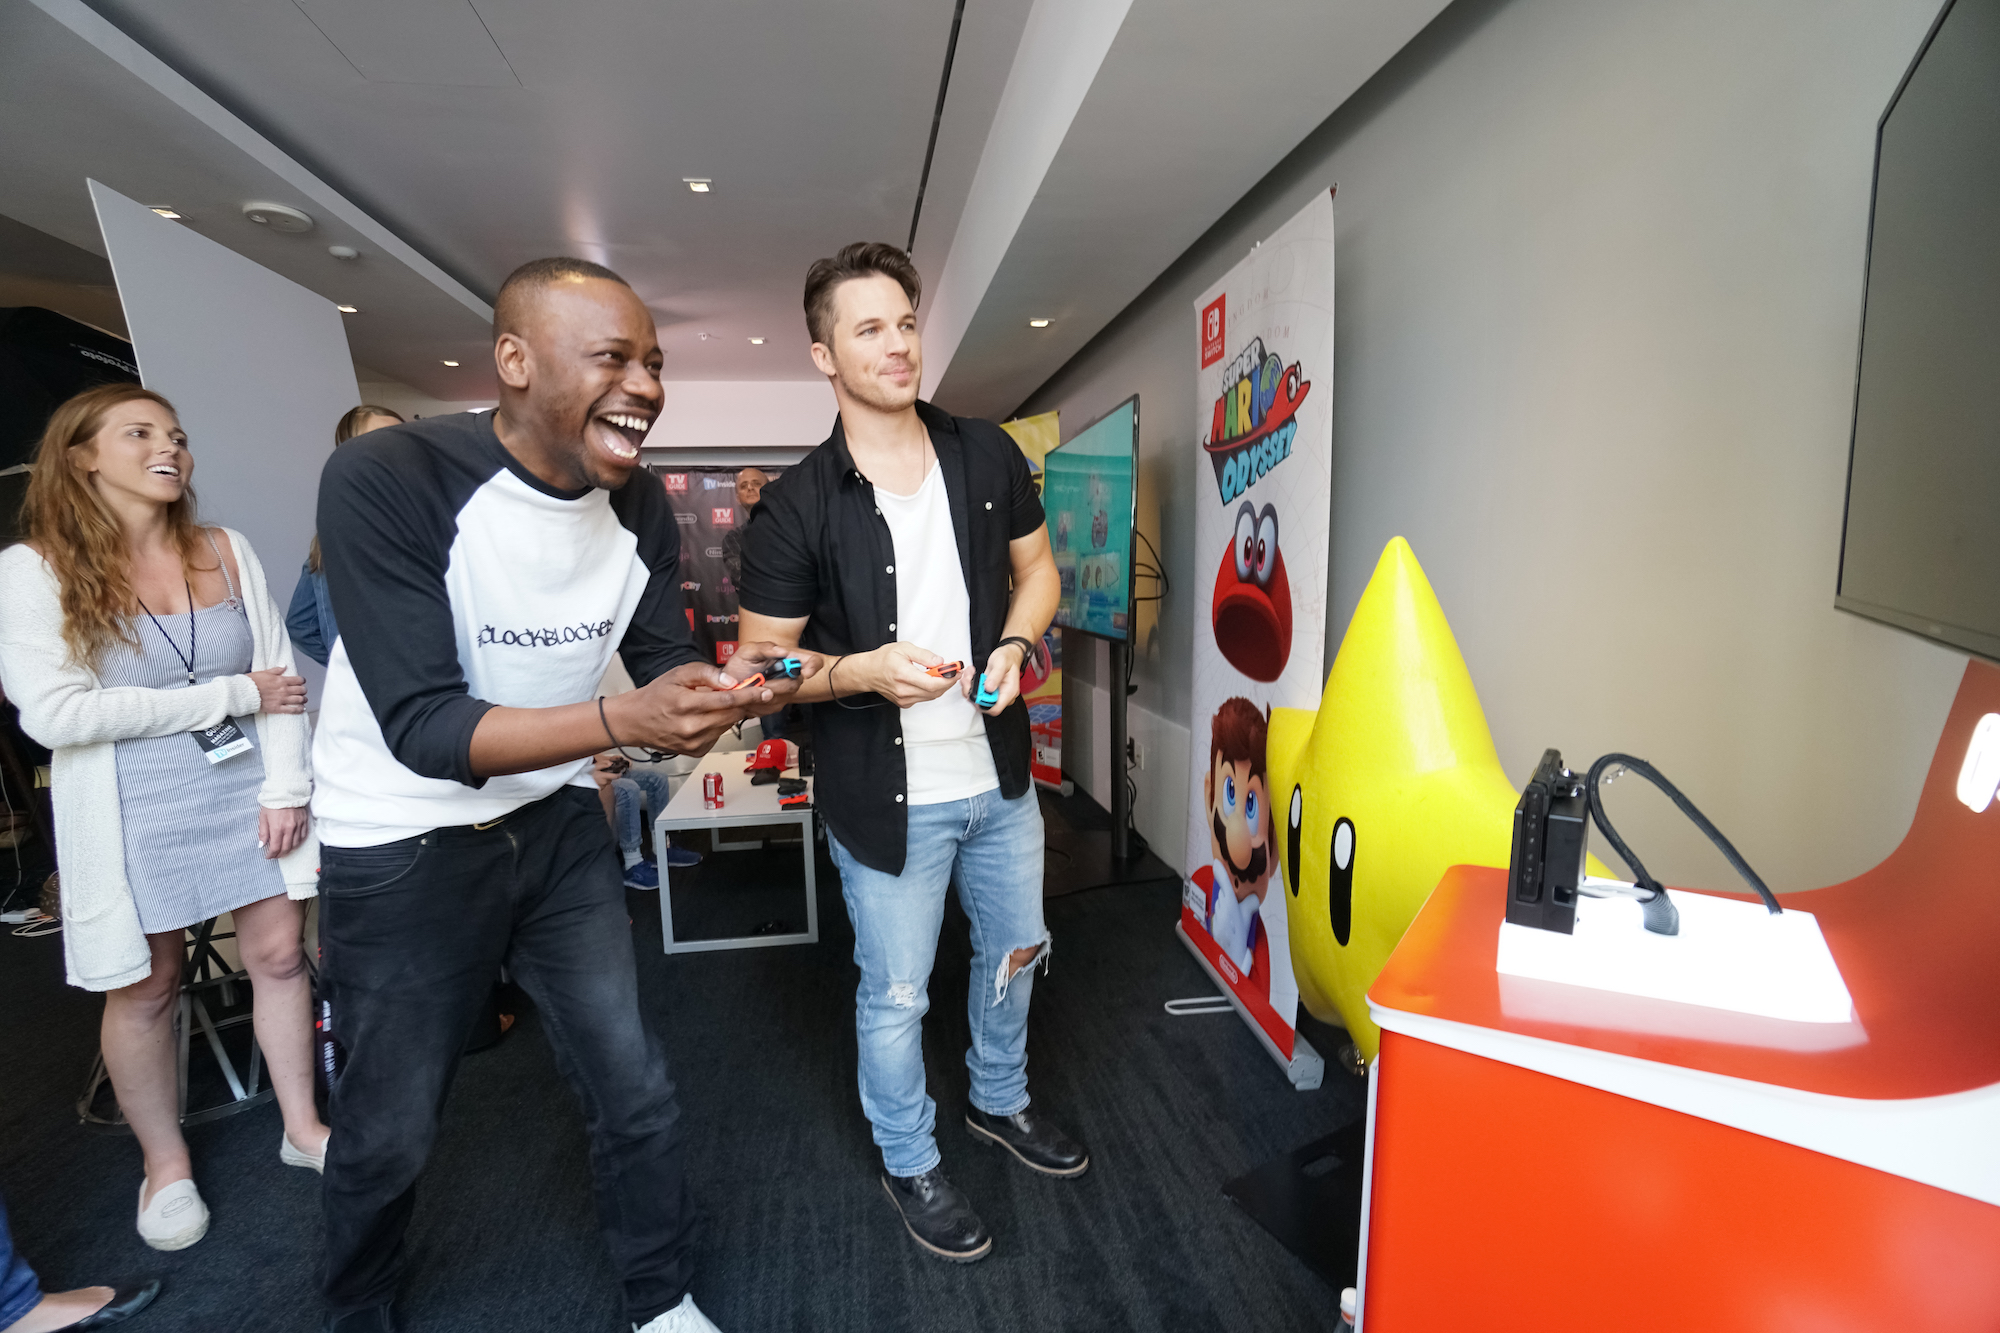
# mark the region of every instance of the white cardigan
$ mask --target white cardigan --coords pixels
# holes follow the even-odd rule
[[[304,714],[263,714],[256,683],[241,674],[182,689],[104,687],[93,672],[68,661],[57,580],[49,565],[24,543],[0,551],[0,686],[20,710],[22,730],[53,751],[53,799],[68,983],[87,990],[106,991],[135,983],[150,975],[151,957],[125,871],[115,755],[116,740],[170,735],[215,725],[227,717],[253,714],[265,775],[258,802],[269,809],[304,807],[311,797],[310,728]],[[243,536],[224,528],[236,558],[253,643],[252,670],[291,665],[294,658],[282,615],[271,599],[261,565]],[[309,831],[304,843],[279,861],[288,896],[303,900],[317,895],[318,843]]]

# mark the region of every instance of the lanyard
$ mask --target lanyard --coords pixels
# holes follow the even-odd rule
[[[186,668],[188,686],[196,685],[196,677],[194,669],[195,642],[195,608],[192,598],[191,587],[184,578],[184,587],[187,591],[189,604],[190,634],[190,646],[184,655],[165,630],[158,619],[143,602],[135,597],[152,622]]]

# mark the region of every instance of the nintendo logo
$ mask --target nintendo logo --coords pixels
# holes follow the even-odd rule
[[[687,473],[664,473],[663,478],[665,492],[673,493],[687,493],[689,477]]]
[[[1226,327],[1226,292],[1202,309],[1200,320],[1201,353],[1200,366],[1204,369],[1220,361],[1224,354]]]
[[[734,508],[729,506],[711,507],[711,522],[713,526],[734,526],[735,514]]]

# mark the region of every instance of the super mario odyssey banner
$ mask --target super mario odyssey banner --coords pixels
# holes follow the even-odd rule
[[[1292,1055],[1298,998],[1291,962],[1281,840],[1287,826],[1282,794],[1272,791],[1265,763],[1267,720],[1272,706],[1316,709],[1323,681],[1324,604],[1329,529],[1334,311],[1334,226],[1331,194],[1322,194],[1257,248],[1194,304],[1199,336],[1195,438],[1206,462],[1196,501],[1195,541],[1199,600],[1193,652],[1193,774],[1182,922],[1184,931],[1286,1059]]]

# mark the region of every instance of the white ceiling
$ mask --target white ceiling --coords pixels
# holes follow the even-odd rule
[[[936,388],[936,397],[961,414],[985,416],[1011,411],[1083,346],[1445,6],[1446,0],[1279,0],[1218,7],[1208,0],[1134,0]],[[1195,352],[1192,310],[1186,322],[1190,358]],[[1052,320],[1042,331],[1027,326],[1031,317]]]
[[[807,264],[852,239],[906,240],[950,28],[950,0],[185,0],[0,0],[0,213],[100,254],[84,177],[150,203],[172,203],[190,226],[328,297],[362,307],[347,323],[356,360],[443,400],[492,396],[483,304],[515,264],[544,253],[577,253],[619,269],[658,315],[671,380],[809,380],[799,292]],[[968,0],[916,248],[919,266],[954,313],[939,399],[959,412],[1002,413],[1023,399],[1443,6],[1440,0],[1240,0],[1223,13],[1193,0]],[[304,237],[274,234],[240,217],[251,198],[303,207],[320,225]],[[1074,96],[1049,95],[1051,43],[1095,26],[1115,39],[1067,57]],[[1026,133],[1055,151],[996,175],[984,155]],[[1002,207],[963,216],[980,172],[1003,184]],[[345,264],[326,253],[336,242],[364,253]],[[712,194],[689,193],[687,176],[713,177]],[[1051,330],[1029,331],[1028,314],[1054,316]]]

